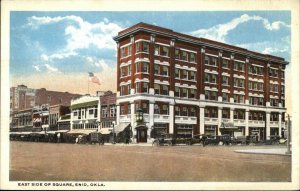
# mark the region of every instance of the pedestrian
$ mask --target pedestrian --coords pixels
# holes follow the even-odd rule
[[[79,140],[78,136],[77,138],[76,136],[75,144],[77,144]]]
[[[57,143],[60,143],[60,136],[61,136],[59,132],[57,135]]]

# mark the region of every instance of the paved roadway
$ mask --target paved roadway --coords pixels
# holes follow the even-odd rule
[[[11,153],[10,158],[10,180],[29,181],[118,181],[224,181],[266,181],[285,182],[291,180],[291,156],[236,153],[233,150],[261,148],[269,148],[271,147],[237,146],[209,146],[205,147],[197,146],[146,147],[136,146],[110,146],[88,145],[63,144],[47,143],[24,142],[12,141],[10,144]]]

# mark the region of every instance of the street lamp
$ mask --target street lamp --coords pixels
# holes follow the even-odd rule
[[[112,124],[113,132],[113,144],[117,143],[115,141],[115,130],[114,125],[115,127],[115,122],[113,120]]]
[[[287,126],[287,150],[286,154],[291,154],[290,142],[290,138],[291,134],[290,136],[291,128],[290,130],[291,126],[291,123],[290,116],[288,113],[287,119],[288,117]]]

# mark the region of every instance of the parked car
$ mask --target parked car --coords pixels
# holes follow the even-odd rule
[[[279,144],[280,143],[279,140],[280,142],[280,137],[279,136],[271,135],[269,140],[266,140],[265,143],[266,145],[270,145]],[[282,140],[281,142],[283,142]]]
[[[173,136],[172,134],[160,134],[152,143],[153,146],[162,146],[166,145],[171,146],[176,144],[176,140]]]
[[[203,145],[203,137],[206,135],[201,134],[197,134],[195,135],[191,138],[186,140],[186,144],[188,145],[192,145],[197,144]]]

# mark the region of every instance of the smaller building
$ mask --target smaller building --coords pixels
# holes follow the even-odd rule
[[[33,115],[32,113],[33,129],[35,131],[40,131],[44,130],[45,131],[49,131],[49,106],[48,104],[44,104],[40,106],[35,106],[32,110]]]
[[[61,116],[66,116],[64,115],[70,114],[70,107],[68,106],[66,106],[60,104],[56,105],[50,106],[49,111],[49,127],[51,131],[59,130],[58,129],[58,120],[59,120]]]
[[[31,131],[32,129],[32,109],[26,109],[22,110],[13,112],[11,125],[10,130],[10,131],[14,132],[19,131]]]
[[[90,133],[98,130],[97,120],[99,115],[99,110],[100,106],[99,101],[99,97],[97,96],[85,95],[78,98],[71,100],[71,118],[70,122],[71,128],[70,134],[77,134],[75,133],[82,134],[86,134],[88,135]]]

